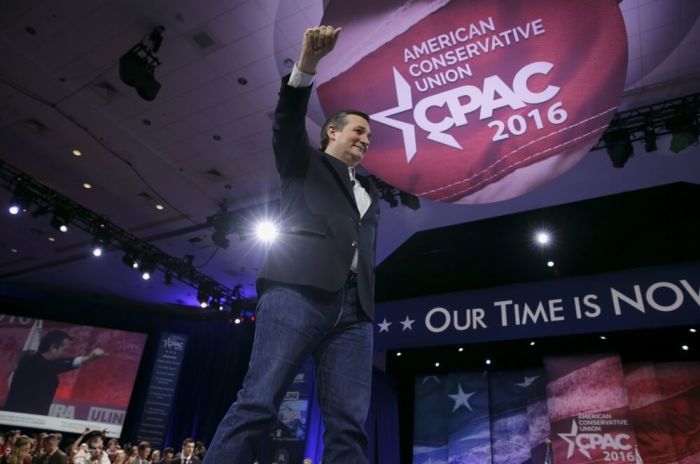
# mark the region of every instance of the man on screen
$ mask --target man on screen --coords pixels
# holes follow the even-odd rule
[[[66,332],[59,330],[51,330],[41,338],[37,352],[22,352],[19,361],[13,374],[4,408],[5,410],[33,414],[48,415],[54,396],[59,384],[59,374],[78,368],[87,363],[105,356],[105,352],[100,348],[95,348],[88,355],[73,357],[67,357],[66,352],[72,339]]]

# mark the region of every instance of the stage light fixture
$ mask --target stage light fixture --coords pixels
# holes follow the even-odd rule
[[[119,74],[122,81],[129,86],[134,87],[139,95],[144,99],[148,101],[154,100],[162,84],[155,80],[155,70],[161,63],[155,55],[158,51],[163,39],[162,34],[165,30],[163,26],[157,26],[152,31],[148,37],[144,39],[133,47],[120,58],[119,67]]]
[[[138,260],[134,257],[132,253],[128,252],[123,256],[122,260],[124,264],[133,269],[138,269],[139,265]]]
[[[402,205],[407,207],[413,210],[416,210],[420,208],[420,201],[418,197],[407,192],[399,191],[399,198]]]
[[[673,153],[678,153],[692,145],[697,145],[699,132],[697,117],[698,109],[694,109],[688,104],[676,110],[676,115],[666,122],[666,128],[672,133],[672,138],[670,148]]]
[[[106,226],[102,223],[95,228],[97,229],[94,235],[94,239],[92,249],[92,254],[96,257],[100,257],[106,250],[109,244],[109,238],[105,230]]]
[[[262,221],[256,225],[256,235],[259,241],[267,243],[274,241],[278,234],[278,230],[276,225],[270,221]]]
[[[646,152],[652,152],[657,150],[658,148],[656,140],[657,140],[657,135],[655,130],[653,126],[647,125],[644,129],[644,144]]]
[[[64,233],[68,232],[68,225],[70,221],[70,217],[71,215],[59,208],[54,208],[54,214],[49,224],[56,229]]]
[[[143,280],[149,280],[154,274],[156,269],[156,265],[155,261],[151,258],[152,259],[146,259],[142,260],[140,267],[141,271],[141,276]]]
[[[621,128],[610,132],[606,132],[603,137],[606,147],[607,152],[614,167],[621,168],[625,165],[629,158],[633,156],[634,150],[631,142],[629,133]]]
[[[15,215],[19,214],[21,212],[26,211],[30,208],[32,201],[32,196],[26,189],[21,186],[17,186],[14,191],[9,204],[8,210],[10,214]]]
[[[204,309],[208,307],[211,293],[210,289],[204,285],[200,285],[197,294],[197,300],[199,303],[201,308]]]

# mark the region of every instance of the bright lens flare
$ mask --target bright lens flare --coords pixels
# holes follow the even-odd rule
[[[269,243],[275,240],[278,234],[277,226],[271,222],[266,221],[259,223],[256,227],[256,234],[259,240],[265,242]]]

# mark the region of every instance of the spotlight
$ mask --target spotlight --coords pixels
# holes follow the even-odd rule
[[[536,233],[535,238],[536,242],[541,245],[546,245],[550,243],[551,237],[549,233],[542,231]]]
[[[129,267],[133,269],[138,269],[139,265],[138,261],[131,253],[127,252],[122,259],[123,263]]]
[[[155,272],[156,266],[155,262],[151,259],[147,260],[143,260],[141,264],[141,276],[143,280],[148,280],[152,277]],[[133,268],[133,263],[132,266]]]
[[[626,130],[618,129],[604,134],[603,139],[609,156],[614,167],[618,168],[622,168],[633,154],[633,148],[629,134]]]
[[[491,361],[490,359],[486,359],[485,362],[486,365],[491,365]]]
[[[552,268],[553,266],[554,268],[555,263],[551,260],[546,263],[548,267]]]
[[[402,356],[402,353],[401,352],[397,352],[396,355],[398,357]]]
[[[271,222],[267,221],[263,221],[256,226],[256,235],[259,241],[268,243],[274,241],[278,234],[277,226]]]
[[[234,321],[235,324],[240,324],[241,322],[240,318],[235,318]]]
[[[119,63],[119,74],[122,81],[129,86],[134,87],[139,95],[144,99],[148,101],[154,100],[161,86],[161,84],[155,80],[154,73],[160,62],[155,55],[159,48],[162,42],[162,34],[165,29],[161,25],[153,29],[148,38],[143,40],[122,56]]]
[[[109,245],[109,240],[107,234],[104,230],[105,226],[104,224],[99,224],[98,231],[94,234],[94,238],[92,250],[92,254],[97,257],[100,257]]]
[[[690,105],[684,105],[686,106],[677,108],[676,115],[666,122],[666,128],[672,133],[672,138],[670,148],[673,153],[678,153],[692,145],[697,145],[699,132],[697,120],[697,110],[692,108]]]
[[[28,210],[31,205],[31,195],[24,187],[18,186],[14,191],[9,206],[8,210],[12,215],[16,215],[24,211]]]
[[[199,303],[201,308],[204,309],[209,306],[209,301],[211,293],[209,289],[206,285],[202,284],[198,290],[197,296],[197,300]]]
[[[94,243],[92,250],[92,254],[96,257],[100,257],[103,253],[104,249],[102,245],[97,243],[95,245]]]
[[[56,229],[64,233],[68,231],[69,215],[66,213],[57,209],[56,209],[52,218],[49,224]]]

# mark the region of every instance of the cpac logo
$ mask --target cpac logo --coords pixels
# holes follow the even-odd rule
[[[589,459],[592,459],[588,449],[612,449],[618,451],[623,451],[630,450],[633,446],[629,444],[630,436],[624,433],[619,433],[614,435],[607,433],[603,434],[595,433],[584,433],[578,434],[578,429],[576,421],[572,420],[572,428],[570,433],[558,433],[559,437],[565,440],[568,444],[567,459],[573,456],[575,445],[580,453]]]
[[[528,86],[528,79],[536,74],[547,75],[553,67],[552,63],[540,61],[526,65],[516,73],[511,86],[505,83],[496,75],[485,78],[482,89],[472,85],[465,85],[426,97],[417,103],[414,108],[410,85],[397,70],[393,69],[398,105],[393,108],[376,113],[369,116],[374,120],[402,131],[407,163],[410,163],[417,150],[415,126],[390,117],[412,109],[414,122],[422,129],[429,133],[427,139],[458,149],[463,148],[453,136],[444,132],[454,127],[468,125],[466,115],[480,109],[479,120],[490,118],[494,110],[507,106],[514,110],[523,108],[528,104],[536,104],[545,102],[556,96],[561,87],[550,85],[540,92],[533,92]],[[450,114],[438,122],[430,120],[427,115],[430,108],[440,108],[446,106]],[[464,97],[468,97],[468,101],[465,105],[459,100]]]

